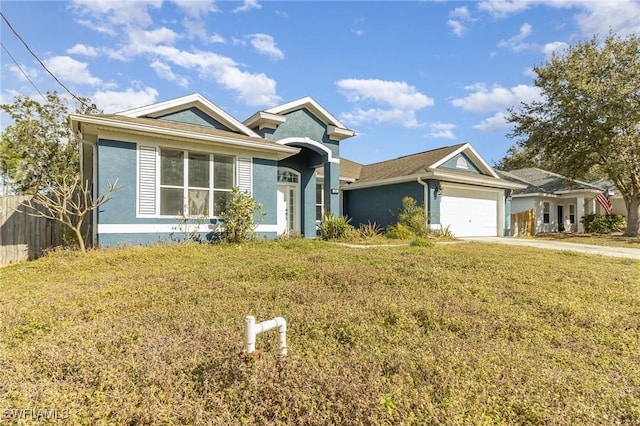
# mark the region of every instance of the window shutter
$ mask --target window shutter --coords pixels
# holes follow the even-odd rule
[[[139,158],[138,183],[138,214],[143,215],[156,215],[156,148],[147,146],[139,146],[138,152]]]
[[[237,158],[238,182],[238,189],[242,192],[247,191],[252,196],[252,158]]]

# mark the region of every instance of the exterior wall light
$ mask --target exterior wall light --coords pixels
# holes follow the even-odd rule
[[[442,195],[442,186],[440,182],[439,182],[436,188],[435,193],[435,197],[433,198],[436,198]]]

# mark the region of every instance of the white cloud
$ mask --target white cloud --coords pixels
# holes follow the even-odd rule
[[[335,82],[337,86],[350,102],[358,102],[362,100],[368,99],[378,103],[387,104],[393,107],[401,109],[417,110],[434,104],[434,100],[417,91],[415,87],[410,85],[405,82],[395,81],[388,81],[376,79],[346,79]]]
[[[93,86],[101,84],[102,80],[99,78],[92,76],[88,69],[88,64],[83,62],[78,61],[68,56],[57,56],[44,60],[43,62],[52,73],[64,83],[71,83],[89,85]]]
[[[584,36],[589,37],[594,34],[606,34],[610,31],[622,36],[640,33],[640,3],[636,0],[489,0],[478,3],[478,9],[488,13],[495,19],[501,19],[524,11],[533,7],[547,7],[577,10],[574,18]]]
[[[38,69],[29,67],[23,64],[19,67],[13,64],[8,66],[9,71],[11,72],[18,81],[25,82],[29,80],[27,79],[35,80],[39,75]]]
[[[101,32],[106,32],[110,34],[118,34],[112,27],[131,26],[148,27],[153,21],[148,11],[149,8],[160,8],[162,4],[162,0],[138,0],[134,1],[100,0],[73,0],[71,6],[74,8],[74,12],[81,16],[88,16],[95,21],[85,20],[77,20],[82,24]]]
[[[178,6],[186,15],[192,18],[200,18],[205,16],[211,12],[217,12],[218,10],[214,0],[172,0],[172,2]]]
[[[98,51],[93,47],[82,44],[76,44],[71,49],[67,49],[66,53],[70,54],[90,57],[94,57],[98,56]]]
[[[472,21],[473,19],[469,11],[468,7],[464,6],[460,7],[458,7],[451,11],[449,13],[450,18],[454,18],[463,20],[468,21]]]
[[[93,102],[106,113],[113,113],[127,110],[137,106],[153,104],[157,100],[158,92],[155,88],[146,87],[137,91],[131,88],[124,91],[96,91],[92,97]]]
[[[188,69],[198,71],[200,79],[212,79],[224,87],[237,92],[240,100],[251,106],[273,105],[281,99],[276,95],[276,82],[262,73],[255,74],[241,70],[238,65],[233,59],[211,52],[191,52],[181,51],[173,47],[157,46],[152,53],[161,57],[167,62]]]
[[[538,76],[537,75],[533,68],[528,68],[523,71],[523,75],[529,78],[534,79]]]
[[[467,87],[468,90],[473,90],[474,92],[463,98],[453,99],[452,105],[468,111],[479,112],[489,112],[502,110],[520,103],[521,102],[530,102],[541,98],[540,89],[534,86],[518,85],[509,89],[497,85],[488,90],[484,84],[478,84],[473,86]]]
[[[532,2],[525,0],[490,0],[486,1],[483,1],[478,4],[478,8],[483,11],[488,12],[493,18],[501,18],[521,12],[529,8]],[[542,1],[538,2],[542,4]]]
[[[219,34],[215,33],[210,36],[208,41],[212,43],[225,43],[226,41],[224,37]]]
[[[450,18],[447,22],[447,25],[451,28],[454,34],[459,37],[463,37],[468,31],[465,23],[476,21],[471,15],[471,14],[466,6],[461,6],[463,7],[458,7],[448,13]]]
[[[249,40],[251,45],[255,48],[257,52],[264,55],[269,56],[274,59],[279,60],[284,59],[285,55],[276,45],[274,38],[270,35],[264,34],[253,34],[246,36]]]
[[[189,84],[188,80],[184,77],[178,76],[174,73],[169,65],[160,61],[156,60],[149,65],[156,73],[159,77],[165,79],[169,81],[176,82],[180,87],[187,88]]]
[[[244,1],[243,5],[236,8],[231,11],[235,13],[242,12],[247,12],[253,9],[259,9],[263,6],[260,5],[258,0],[244,0]]]
[[[498,112],[492,116],[484,120],[479,124],[472,126],[475,128],[486,132],[493,133],[504,133],[508,128],[509,130],[510,125],[507,121],[507,114],[504,112]]]
[[[150,66],[163,78],[171,79],[181,86],[187,84],[187,80],[180,76],[177,67],[196,72],[203,84],[217,83],[224,88],[235,92],[239,100],[250,106],[263,106],[276,104],[280,99],[276,94],[276,81],[261,73],[252,73],[245,70],[231,58],[210,51],[182,50],[175,46],[184,36],[167,27],[150,28],[151,22],[150,10],[161,6],[161,0],[118,2],[103,0],[74,0],[73,4],[80,19],[88,18],[85,24],[93,28],[94,23],[112,28],[110,34],[117,36],[123,35],[125,38],[121,45],[113,48],[103,48],[102,52],[112,59],[125,61],[141,57],[148,59]],[[188,8],[190,16],[196,21],[204,14],[213,11],[214,3],[210,1],[204,1],[192,6],[186,0],[177,2],[179,7]],[[203,28],[196,23],[191,24],[191,36],[202,37],[211,42],[224,42],[224,38],[218,35],[207,38]],[[257,0],[247,0],[234,12],[241,12],[262,7]],[[273,43],[271,47],[267,44],[257,44],[262,51],[275,56],[283,55]]]
[[[130,41],[137,44],[141,44],[145,46],[162,44],[169,45],[173,45],[178,38],[180,37],[178,33],[166,27],[162,27],[157,29],[149,31],[144,31],[136,30],[129,33]]]
[[[373,108],[365,110],[357,107],[353,112],[345,113],[341,114],[341,118],[345,121],[355,125],[363,123],[376,123],[383,124],[396,123],[408,128],[417,127],[419,126],[415,113],[415,111],[398,109],[387,109]]]
[[[467,29],[463,23],[459,21],[453,20],[449,20],[448,19],[447,24],[451,29],[454,34],[459,37],[461,37],[466,34],[467,30]]]
[[[192,39],[197,38],[206,39],[207,37],[205,23],[203,20],[195,19],[197,20],[184,19],[182,23],[183,26],[186,30],[188,38]]]
[[[355,17],[353,21],[352,25],[350,29],[351,33],[352,33],[359,37],[366,35],[366,31],[361,28],[365,23],[365,18],[359,17]]]
[[[442,123],[436,122],[438,123],[430,123],[429,126],[430,131],[427,133],[427,137],[433,138],[444,139],[456,139],[455,133],[454,135],[453,130],[457,126],[453,124]]]
[[[339,90],[351,103],[374,103],[376,107],[364,109],[359,105],[354,112],[342,114],[346,121],[356,124],[368,121],[394,123],[398,123],[406,127],[415,127],[419,126],[415,113],[421,109],[434,104],[434,100],[417,91],[415,87],[411,86],[405,82],[387,81],[376,79],[345,79],[335,82]],[[378,108],[379,104],[386,108]]]
[[[576,15],[576,21],[585,35],[598,34],[605,35],[611,30],[620,36],[640,33],[640,2],[633,0],[601,0],[597,1],[589,1],[582,3],[583,12]]]
[[[564,42],[557,41],[555,42],[548,43],[543,46],[542,51],[549,60],[551,58],[553,53],[558,53],[564,50],[570,46],[568,44]]]
[[[532,45],[523,41],[532,33],[532,27],[529,23],[524,23],[521,27],[518,34],[506,40],[502,40],[497,44],[501,47],[505,47],[515,52],[519,52],[531,48]]]

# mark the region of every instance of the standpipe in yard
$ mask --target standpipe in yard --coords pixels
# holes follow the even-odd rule
[[[287,356],[286,337],[286,323],[285,319],[281,317],[277,317],[270,320],[264,321],[256,324],[254,316],[245,316],[245,336],[244,347],[245,353],[249,354],[255,351],[256,338],[258,334],[277,328],[278,330],[278,337],[279,355],[283,357]]]

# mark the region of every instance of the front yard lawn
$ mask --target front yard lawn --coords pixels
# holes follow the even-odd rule
[[[548,234],[538,234],[534,237],[521,237],[524,238],[531,238],[549,240],[556,240],[564,242],[573,243],[616,247],[635,248],[640,249],[640,237],[625,237],[621,235],[609,235],[587,234],[557,233],[550,233]]]
[[[6,420],[20,422],[16,409],[27,408],[57,409],[66,424],[474,424],[640,424],[640,261],[481,243],[399,247],[351,248],[323,242],[300,240],[242,245],[167,245],[94,251],[85,256],[62,251],[33,262],[0,269],[0,402]],[[258,322],[282,315],[286,320],[289,355],[285,364],[278,363],[276,333],[272,331],[257,336],[263,353],[254,360],[241,357],[244,315],[254,315]]]

